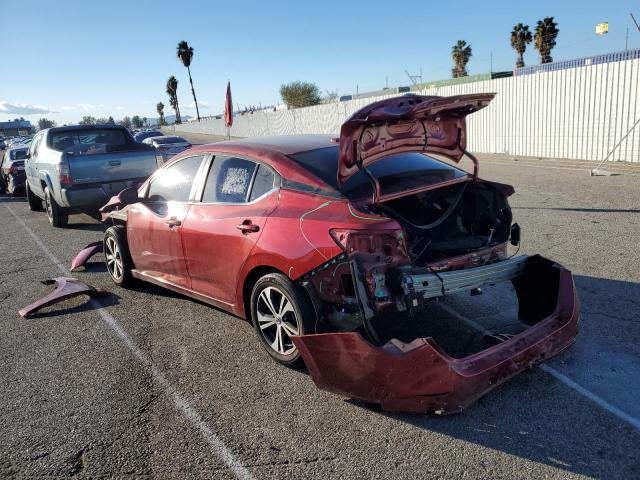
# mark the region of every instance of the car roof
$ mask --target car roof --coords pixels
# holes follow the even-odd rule
[[[7,151],[21,150],[23,149],[27,150],[31,147],[29,145],[25,145],[21,144],[22,145],[13,145],[8,148]]]
[[[224,141],[213,144],[209,144],[210,149],[216,146],[222,146],[229,147],[238,146],[244,148],[266,149],[286,155],[293,155],[297,153],[338,145],[337,144],[335,135],[320,134],[308,134],[304,135],[289,135],[258,137]]]
[[[95,129],[103,130],[106,129],[123,129],[123,127],[119,125],[111,124],[99,124],[97,125],[73,125],[57,127],[53,127],[47,130],[51,131],[49,132],[68,131],[82,130]]]

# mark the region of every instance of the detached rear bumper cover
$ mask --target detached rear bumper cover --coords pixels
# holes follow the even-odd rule
[[[425,413],[451,413],[460,411],[481,396],[518,373],[559,353],[572,344],[578,332],[579,304],[571,272],[560,266],[540,257],[531,257],[533,273],[513,280],[519,298],[521,318],[529,318],[526,310],[535,310],[540,305],[549,302],[548,293],[554,293],[555,307],[548,305],[550,314],[521,333],[502,343],[467,357],[458,359],[447,356],[431,338],[417,339],[408,344],[393,340],[381,347],[374,346],[358,333],[332,333],[293,337],[314,381],[319,388],[369,402],[378,403],[387,411],[401,411]]]

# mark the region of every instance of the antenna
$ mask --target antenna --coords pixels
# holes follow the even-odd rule
[[[414,86],[418,84],[419,83],[422,83],[422,77],[423,79],[422,72],[422,67],[420,67],[420,74],[412,75],[406,69],[404,70],[406,74]],[[419,82],[418,81],[419,78]]]

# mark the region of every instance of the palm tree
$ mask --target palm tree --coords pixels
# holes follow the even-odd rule
[[[178,99],[177,95],[178,81],[173,75],[167,80],[166,91],[169,96],[170,105],[174,110],[176,115],[176,119],[175,123],[181,123],[181,117],[179,107]]]
[[[519,23],[513,27],[511,34],[511,46],[519,54],[516,63],[516,68],[521,68],[525,66],[523,56],[526,49],[526,45],[532,41],[532,34],[529,29],[529,26]]]
[[[539,51],[542,64],[552,62],[553,60],[550,54],[551,50],[556,44],[556,38],[560,31],[556,28],[558,23],[555,23],[553,17],[546,17],[542,20],[537,22],[535,33],[535,48]]]
[[[163,125],[166,123],[164,117],[164,104],[161,102],[159,102],[156,107],[157,112],[159,116],[159,125]]]
[[[452,48],[452,57],[454,62],[454,66],[452,69],[452,74],[454,78],[460,77],[467,76],[466,65],[472,55],[472,47],[462,40],[459,40]]]
[[[177,56],[181,61],[186,68],[187,68],[196,110],[198,121],[200,121],[199,111],[195,92],[190,71],[190,66],[194,53],[194,49],[188,45],[187,41],[182,41],[178,43],[177,52]]]

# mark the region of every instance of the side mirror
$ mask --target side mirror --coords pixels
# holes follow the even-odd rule
[[[31,157],[31,155],[29,151],[28,150],[24,158],[26,159],[30,159]]]

